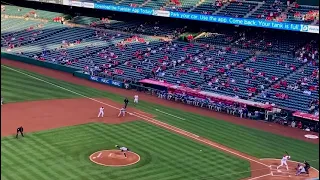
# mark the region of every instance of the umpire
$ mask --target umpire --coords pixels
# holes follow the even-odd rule
[[[19,132],[23,138],[24,137],[23,132],[23,127],[21,126],[17,128],[17,131],[16,138],[18,138]]]
[[[309,175],[310,164],[306,161],[304,161],[304,163],[305,167],[304,167],[307,175],[308,173]]]
[[[126,109],[129,101],[128,98],[125,98],[124,103],[125,103],[124,108]]]

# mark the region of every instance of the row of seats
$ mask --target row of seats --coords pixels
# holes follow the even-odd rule
[[[282,86],[278,89],[274,89],[272,88],[264,92],[264,94],[272,94],[267,98],[260,96],[256,97],[255,100],[262,102],[272,102],[276,104],[281,104],[281,106],[290,109],[308,112],[310,108],[310,103],[312,100],[319,99],[318,90],[312,91],[310,91],[311,93],[312,94],[304,93],[309,91],[308,87],[313,86],[318,86],[317,81],[319,81],[315,78],[310,79],[312,80],[308,79],[308,85],[304,86],[303,87],[299,89],[294,90],[296,89],[287,88]],[[315,70],[317,70],[316,66],[307,65],[304,69],[304,71],[302,72],[297,72],[293,74],[286,80],[288,84],[288,85],[293,86],[300,80],[304,78],[305,77],[310,77]],[[272,96],[273,95],[278,92],[282,92],[280,93],[288,94],[290,100],[279,98]]]
[[[250,51],[242,50],[238,50],[228,47],[217,47],[210,45],[197,43],[193,44],[178,41],[168,42],[164,42],[152,37],[146,36],[134,36],[121,33],[98,31],[85,28],[70,28],[57,23],[43,23],[42,32],[34,40],[25,42],[19,47],[9,48],[2,40],[1,45],[1,51],[6,51],[10,49],[9,53],[22,53],[30,57],[63,64],[74,67],[80,70],[93,71],[103,76],[107,76],[119,79],[136,81],[146,78],[153,78],[175,84],[242,98],[263,102],[267,101],[282,106],[287,107],[306,112],[310,110],[307,107],[307,103],[318,96],[319,90],[317,86],[310,96],[303,95],[303,91],[296,91],[292,92],[281,88],[275,89],[272,87],[280,81],[289,77],[288,84],[297,80],[301,75],[297,73],[301,68],[305,68],[305,75],[316,70],[316,66],[307,66],[302,62],[292,57],[283,57],[272,55],[256,55]],[[26,31],[30,26],[38,23],[38,21],[26,21],[22,19],[13,20],[20,26],[10,23],[12,19],[4,19],[0,21],[2,26],[6,28],[2,30],[2,39],[12,36],[8,43],[17,43],[14,38],[24,37],[38,30],[33,29],[29,31]],[[298,95],[305,96],[303,105],[295,106],[298,102]],[[290,98],[280,98],[276,95],[285,92]],[[269,93],[268,99],[259,97],[261,93]],[[316,86],[315,82],[311,82]]]
[[[218,13],[217,13],[218,15],[229,16],[242,18],[255,8],[258,4],[253,2],[240,2],[242,3],[236,2],[231,2],[230,4],[223,9]]]
[[[1,13],[4,13],[8,15],[15,16],[19,16],[35,18],[34,14],[35,15],[36,13],[36,18],[49,19],[51,20],[56,17],[64,17],[65,15],[66,14],[55,12],[53,12],[41,10],[37,10],[30,8],[20,7],[9,5],[3,5],[5,6],[1,6]]]
[[[213,29],[212,28],[211,32],[207,33],[196,39],[197,42],[202,43],[206,43],[220,45],[232,45],[243,49],[254,50],[259,50],[284,54],[288,54],[292,55],[294,51],[302,46],[306,43],[312,40],[313,36],[309,34],[300,35],[301,38],[295,38],[296,34],[283,32],[271,33],[267,31],[261,33],[261,31],[255,32],[251,30],[247,32],[242,30],[238,31],[233,31]],[[102,21],[97,18],[85,17],[75,17],[73,21],[76,23],[85,24],[90,24],[95,23],[95,27],[123,31],[133,33],[143,34],[157,36],[165,36],[175,38],[186,31],[186,28],[182,25],[175,23],[166,24],[166,23],[154,21],[146,22],[141,21],[137,20],[127,21],[120,21],[109,19]]]
[[[73,23],[86,25],[90,25],[96,27],[109,29],[114,30],[118,30],[126,32],[143,34],[157,36],[178,37],[180,34],[185,32],[185,28],[182,25],[173,23],[167,24],[162,23],[164,22],[154,21],[147,21],[149,22],[137,20],[127,21],[120,21],[106,18],[102,18],[105,20],[101,20],[98,18],[79,16],[77,16],[71,20]]]

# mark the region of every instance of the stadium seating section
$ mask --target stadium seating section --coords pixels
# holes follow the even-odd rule
[[[157,37],[147,35],[167,35],[176,30],[174,26],[145,23],[138,21],[124,22],[113,20],[106,20],[102,23],[100,19],[80,16],[72,19],[73,23],[89,25],[95,23],[101,30],[95,30],[91,28],[71,27],[50,21],[28,20],[16,18],[1,18],[1,52],[20,54],[40,60],[63,64],[88,72],[92,71],[100,76],[127,81],[136,81],[147,78],[165,81],[169,83],[180,85],[240,98],[263,102],[275,103],[276,105],[304,112],[314,113],[309,102],[319,98],[319,67],[319,55],[315,55],[313,60],[304,60],[304,58],[298,58],[300,54],[314,53],[318,48],[318,41],[306,38],[296,40],[289,37],[272,37],[267,34],[260,35],[256,34],[246,35],[232,32],[220,33],[213,32],[205,33],[193,43],[189,43],[176,40],[168,42],[161,40]],[[22,9],[18,11],[16,7],[9,7],[1,13],[17,16],[23,16],[31,9]],[[236,4],[231,3],[221,13],[227,12],[236,13],[236,9],[247,13],[247,10],[239,9]],[[49,19],[61,15],[57,14],[36,11],[37,14]],[[194,9],[200,11],[211,5],[205,6],[206,1]],[[139,33],[144,35],[135,35],[121,31],[125,29],[129,32]],[[254,9],[259,3],[250,3]],[[243,3],[243,7],[248,7],[249,3]],[[187,2],[186,7],[193,1]]]
[[[286,0],[260,0],[250,1],[242,0],[244,1],[230,0],[99,0],[95,1],[95,0],[93,2],[135,7],[140,7],[173,11],[189,12],[196,13],[209,14],[225,16],[240,17],[260,19],[265,19],[279,21],[285,21],[297,23],[310,24],[317,25],[319,22],[319,7],[307,4],[296,4],[292,3],[288,6]]]

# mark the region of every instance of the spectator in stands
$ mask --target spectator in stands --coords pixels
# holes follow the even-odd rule
[[[297,128],[301,129],[303,126],[301,121],[299,121],[297,127]]]
[[[291,127],[295,128],[296,126],[296,122],[294,121],[291,122]]]
[[[309,126],[305,126],[305,130],[304,128],[305,131],[310,131],[310,127]]]

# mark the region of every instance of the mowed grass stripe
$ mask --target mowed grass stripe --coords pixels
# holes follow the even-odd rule
[[[5,98],[6,96],[6,101],[8,102],[12,102],[10,98],[11,97],[6,95],[8,94],[9,95],[14,93],[20,97],[20,99],[25,100],[49,99],[56,98],[62,98],[79,97],[78,95],[72,94],[66,95],[66,94],[65,90],[61,90],[61,89],[56,87],[52,87],[48,88],[48,85],[44,83],[40,83],[36,81],[30,81],[30,77],[26,76],[18,76],[20,75],[10,70],[6,70],[3,72],[1,72],[2,76],[1,75],[2,85],[2,93]]]
[[[20,166],[19,162],[12,161],[12,160],[11,156],[9,156],[3,153],[2,150],[2,149],[7,148],[2,146],[1,149],[1,169],[1,176],[4,176],[4,179],[7,180],[15,179],[20,180],[20,179],[31,180],[30,177],[24,178],[16,173],[17,169],[17,167],[19,167],[19,171],[21,170],[22,173],[25,173],[24,167],[25,165],[23,164]],[[12,155],[11,153],[10,155]]]
[[[71,156],[69,155],[74,153],[66,153],[64,152],[59,148],[54,145],[50,145],[46,139],[40,136],[42,138],[36,138],[40,144],[41,143],[44,146],[43,149],[52,149],[55,151],[50,153],[53,153],[60,158],[63,158],[62,162],[65,163],[65,167],[67,167],[68,168],[63,168],[65,173],[69,175],[73,175],[78,174],[82,176],[87,176],[87,174],[82,171],[81,168],[74,168],[77,166],[68,164],[73,163],[75,162],[72,160],[76,159],[77,161],[77,157]],[[70,142],[69,142],[64,143],[68,145],[68,148],[70,148],[73,146],[75,146]],[[51,136],[56,137],[57,137],[55,133]],[[60,168],[62,166],[55,166],[56,168]],[[88,158],[88,156],[85,157]],[[67,161],[69,160],[70,162]],[[79,142],[79,139],[78,140]],[[81,147],[80,148],[81,150]]]
[[[122,179],[136,179],[140,180],[157,179],[166,179],[169,177],[175,177],[178,179],[193,179],[203,175],[207,176],[218,175],[213,169],[213,167],[223,173],[224,170],[216,167],[214,160],[219,163],[219,168],[223,162],[216,159],[229,159],[224,157],[226,155],[219,156],[215,156],[216,152],[209,147],[194,142],[178,135],[167,132],[167,130],[157,128],[147,123],[138,121],[119,125],[109,125],[97,123],[57,129],[51,130],[47,133],[43,132],[38,132],[28,136],[29,139],[38,138],[27,145],[31,149],[35,142],[39,142],[39,148],[49,148],[56,142],[62,140],[58,146],[53,145],[58,149],[72,155],[63,159],[72,159],[74,162],[65,160],[65,162],[58,158],[56,166],[64,167],[68,172],[71,168],[76,169],[83,169],[83,175],[77,174],[78,179]],[[88,157],[91,153],[101,149],[109,148],[114,149],[115,142],[127,143],[143,157],[142,161],[136,166],[121,168],[121,170],[116,168],[107,168],[96,165],[88,161]],[[73,145],[60,137],[73,137],[84,144]],[[199,152],[199,146],[204,149],[206,155],[200,156],[195,153],[192,158],[188,158],[182,159],[183,156],[191,156],[191,152]],[[55,172],[59,169],[53,165],[49,165],[50,170]],[[59,173],[54,176],[57,178],[65,178],[64,173]],[[84,134],[92,138],[83,139],[82,136],[76,136],[79,134]],[[90,148],[84,145],[92,142],[96,145]],[[176,142],[180,142],[184,145],[178,146]],[[68,176],[72,177],[67,179],[77,179],[75,176]],[[101,141],[101,139],[109,139],[109,136],[111,140]],[[242,170],[249,168],[247,164]],[[213,158],[208,160],[207,156]],[[140,140],[139,137],[145,137]],[[140,176],[142,172],[144,177]],[[58,152],[52,151],[53,154]],[[63,147],[62,141],[65,143]],[[183,165],[175,165],[179,163]],[[230,179],[238,179],[234,177]],[[7,138],[6,143],[9,143]],[[71,174],[75,173],[70,171]],[[40,137],[41,141],[38,140]]]
[[[135,144],[141,144],[141,139],[139,139],[139,137],[144,134],[135,134],[129,138],[126,138],[127,134],[126,136],[126,133],[132,134],[131,133],[130,131],[129,133],[125,127],[122,132],[116,131],[115,135],[117,138],[126,139],[126,141],[121,142],[128,147],[134,147]],[[159,157],[164,157],[167,159],[166,155],[167,156],[171,154],[171,149],[172,148],[168,147],[168,142],[166,142],[166,149],[165,153],[157,151],[162,148],[158,146],[153,146],[151,147],[147,145],[148,143],[148,141],[144,141],[142,142],[146,142],[144,146],[142,148],[152,152],[157,152],[157,155],[161,156]],[[147,177],[152,178],[150,175],[155,174],[161,174],[161,169],[157,168],[156,168],[149,172],[147,173],[151,174]],[[94,127],[94,129],[92,133],[98,132],[102,130],[101,127]],[[156,145],[158,141],[154,138],[153,138],[153,141]],[[132,148],[133,150],[137,150],[139,153],[139,149],[140,147],[136,148]],[[154,137],[153,134],[148,134],[150,137]],[[125,175],[121,178],[126,179],[127,179]],[[164,159],[160,161],[163,161],[168,162]]]
[[[305,145],[310,144],[300,141],[294,140],[287,138],[283,138],[279,136],[274,135],[270,133],[262,133],[262,135],[260,131],[253,130],[248,128],[246,134],[243,133],[243,128],[238,128],[239,126],[232,125],[219,127],[219,123],[211,128],[209,126],[204,118],[202,119],[194,119],[186,121],[183,123],[179,124],[171,121],[170,124],[181,127],[182,124],[184,124],[182,128],[188,131],[193,131],[199,135],[207,137],[214,140],[218,142],[222,142],[226,145],[245,152],[250,152],[251,155],[258,157],[264,156],[265,157],[275,157],[276,153],[280,158],[283,154],[284,149],[294,149],[293,156],[294,159],[301,159],[303,154],[298,152],[309,151],[310,154],[318,155],[313,152],[319,150],[316,145],[312,145],[314,149],[305,150]],[[267,152],[261,153],[262,148],[268,151]],[[311,159],[316,159],[319,157],[315,156]],[[193,124],[194,122],[198,122],[198,124]],[[207,123],[201,123],[205,121]],[[209,123],[214,123],[213,121]],[[279,142],[281,143],[279,147]],[[187,123],[192,122],[189,124]]]
[[[95,130],[94,132],[99,132],[99,130]],[[154,173],[156,173],[155,171]],[[125,131],[124,130],[124,132],[125,132]],[[125,178],[124,177],[124,179],[125,179]]]
[[[42,138],[38,138],[37,136],[34,136],[31,134],[32,135],[27,137],[33,139],[34,142],[38,144],[37,146],[35,147],[39,147],[38,145],[41,144],[41,148],[37,149],[38,151],[35,156],[38,154],[42,155],[42,157],[45,158],[39,161],[45,162],[50,162],[50,164],[52,166],[57,164],[52,164],[51,161],[53,161],[54,162],[57,157],[63,158],[64,157],[69,157],[66,154],[54,146],[50,145],[45,141],[44,142]],[[52,172],[47,169],[49,168],[47,168],[49,164],[45,164],[44,168],[42,167],[43,170],[48,173],[49,177],[50,176],[56,177],[61,175],[64,177],[68,178],[72,178],[72,175],[77,173],[81,173],[78,169],[74,169],[74,168],[66,170],[67,169],[60,167],[62,166],[55,166],[55,171]],[[55,155],[52,157],[53,153]],[[45,160],[46,157],[46,161]]]
[[[6,76],[5,75],[1,76],[4,81],[2,82],[10,82],[11,80],[15,81],[18,79],[23,79],[24,84],[30,83],[37,84],[37,86],[32,86],[32,87],[40,89],[48,89],[48,86],[52,89],[59,93],[65,94],[65,96],[70,98],[71,95],[71,97],[75,96],[79,97],[79,95],[76,95],[70,92],[66,93],[67,91],[58,87],[54,86],[48,84],[43,82],[15,72],[9,69],[1,67],[2,70],[5,70],[1,73],[11,73]],[[109,93],[106,93],[102,91],[94,89],[84,86],[72,84],[64,81],[54,79],[49,77],[41,76],[41,79],[52,83],[73,91],[81,92],[83,94],[91,96],[95,94],[97,94],[97,98],[98,97],[102,95],[110,97],[114,97],[114,95]],[[39,75],[35,73],[23,70],[18,70],[20,71],[31,75],[37,77],[39,77]],[[40,86],[44,86],[43,88],[39,88],[37,87],[42,87]],[[9,78],[11,77],[12,79]]]
[[[39,85],[36,89],[33,87],[38,85],[34,84],[28,84],[28,86],[23,85],[23,86],[18,82],[17,82],[13,85],[11,85],[10,89],[3,88],[4,91],[10,92],[10,94],[14,94],[18,92],[19,92],[19,96],[24,96],[23,98],[29,99],[29,97],[32,97],[30,98],[31,100],[44,99],[54,99],[51,97],[58,98],[66,98],[66,97],[65,93],[61,92],[56,92],[55,89],[50,89],[43,87],[39,87]],[[78,96],[73,96],[76,97],[80,97]],[[23,90],[23,91],[20,90],[24,89]],[[39,88],[41,89],[38,89]]]
[[[190,160],[199,159],[199,150],[195,151],[187,147],[190,147],[189,144],[183,144],[185,145],[177,144],[176,142],[172,137],[168,137],[165,139],[169,139],[167,149],[168,149],[172,150],[168,153],[171,154],[173,154],[179,159],[177,163],[176,161],[176,164],[181,164],[180,161],[184,161],[187,162]],[[235,161],[229,161],[220,156],[212,156],[210,157],[214,157],[213,160],[218,164],[223,164],[223,162],[224,162],[231,165],[232,166],[238,166],[233,163]],[[212,160],[208,160],[208,156],[203,153],[205,156],[201,156],[202,160],[199,161],[202,162],[208,162]],[[186,150],[187,154],[187,157],[186,155],[180,156],[179,152],[179,149],[183,149]],[[196,166],[202,164],[197,161],[193,162],[196,168]],[[158,138],[154,139],[155,143],[157,140],[161,141],[161,137],[157,137]],[[217,170],[217,172],[221,172],[219,167]],[[150,134],[150,136],[155,136],[157,135]],[[138,127],[134,127],[130,129],[135,129]],[[179,167],[179,169],[183,169],[183,167]],[[190,169],[188,169],[184,171],[190,171]],[[202,174],[202,169],[200,171]],[[197,171],[199,171],[198,168]],[[223,168],[225,167],[220,167]],[[195,158],[194,156],[195,154]]]
[[[32,134],[27,137],[16,141],[16,149],[19,149],[19,152],[15,152],[15,154],[19,154],[18,158],[20,159],[24,159],[23,154],[21,154],[21,150],[22,151],[24,152],[24,156],[32,157],[33,162],[40,162],[38,163],[40,164],[36,163],[37,169],[42,169],[48,177],[49,178],[50,176],[55,177],[57,172],[62,173],[67,177],[70,172],[63,171],[63,169],[56,169],[56,171],[48,171],[49,167],[53,164],[51,163],[56,161],[57,156],[61,155],[61,152],[58,152],[58,153],[51,148],[46,148],[43,143],[38,142],[39,138],[35,137],[32,137]],[[32,147],[32,149],[25,148],[24,149],[22,145],[26,145]],[[61,166],[56,166],[59,167]]]
[[[167,142],[166,143],[168,151],[167,151],[170,155],[173,154],[175,155],[178,160],[176,163],[178,165],[182,164],[178,161],[187,161],[187,159],[185,157],[192,157],[192,154],[189,152],[191,151],[189,147],[188,149],[188,144],[181,145],[173,142],[174,140],[170,138],[166,138]],[[162,141],[162,138],[161,138],[154,134],[150,134],[150,136],[154,137],[153,140],[157,145],[158,143],[156,142]],[[181,156],[179,152],[178,154],[180,148],[182,148],[185,150],[185,154],[184,157],[182,157]],[[138,127],[133,127],[125,128],[124,131],[125,132],[129,131],[131,129],[136,129],[139,127],[137,126]],[[132,139],[135,139],[144,135],[136,132],[135,134],[137,137],[133,136],[135,137]],[[134,141],[133,141],[131,138],[130,143],[133,144],[139,143],[137,142],[142,140],[141,139]],[[157,149],[159,149],[162,147],[153,147],[153,148],[149,150],[154,151]],[[181,166],[180,165],[179,169],[184,170],[185,167]],[[144,147],[149,149],[151,147]],[[167,154],[163,154],[164,156]],[[123,134],[125,134],[124,132]]]
[[[217,120],[203,116],[178,110],[173,110],[173,109],[157,105],[150,105],[147,103],[143,102],[143,105],[138,105],[137,107],[147,112],[150,112],[157,115],[157,119],[172,125],[212,140],[232,148],[260,158],[279,158],[283,156],[284,151],[288,151],[292,156],[293,160],[300,161],[307,159],[311,161],[312,165],[317,168],[319,167],[319,146],[317,145],[294,139],[277,135],[270,133],[229,123],[224,121]],[[156,111],[155,109],[157,109],[185,119],[185,120],[177,119]]]
[[[5,168],[10,168],[10,169],[14,168],[15,170],[12,172],[14,173],[18,176],[19,176],[23,177],[28,180],[32,180],[32,177],[36,179],[41,179],[46,180],[47,178],[47,176],[43,174],[41,170],[40,171],[36,169],[37,165],[35,164],[33,164],[33,158],[29,156],[25,157],[24,159],[18,158],[14,154],[18,152],[18,149],[15,148],[5,147],[9,149],[9,153],[5,154],[2,154],[2,157],[5,157],[5,160],[14,162],[14,166],[8,167],[1,167],[4,169],[4,173],[3,171],[4,175],[6,172]],[[42,163],[40,162],[35,162],[38,163]],[[19,169],[16,168],[19,167]]]
[[[33,148],[30,150],[34,151],[36,147],[36,150],[38,151],[33,152],[35,153],[28,156],[35,158],[35,159],[40,161],[37,162],[54,162],[56,157],[64,157],[62,153],[56,150],[57,151],[50,151],[52,150],[57,148],[50,147],[47,145],[46,144],[48,143],[43,142],[39,142],[39,138],[36,137],[38,136],[31,137],[34,135],[30,134],[32,135],[28,135],[27,138],[22,139],[28,141],[32,140],[32,144],[25,143],[32,146]],[[64,170],[64,174],[71,175],[79,173],[81,174],[82,173],[78,170],[80,169],[75,169],[74,167],[75,166],[71,167],[67,170]],[[47,156],[46,161],[43,159],[39,160],[39,159],[36,157],[40,155],[44,156]],[[51,158],[50,159],[50,155],[51,154],[55,156]],[[48,168],[47,164],[45,164],[44,168]],[[59,165],[60,166],[56,166],[61,170],[63,168],[59,168],[60,167],[62,167]],[[49,151],[47,153],[44,151],[43,150]],[[78,171],[74,172],[73,171],[75,170],[74,169]],[[68,176],[64,176],[62,177],[66,177]],[[35,146],[33,145],[38,144]],[[55,171],[52,172],[56,172],[56,169]],[[17,140],[16,142],[18,142]],[[48,154],[49,152],[50,154]],[[40,148],[37,148],[38,147]]]
[[[159,139],[160,140],[165,139],[169,139],[168,144],[171,145],[172,150],[175,151],[181,148],[183,148],[187,151],[190,156],[185,157],[184,155],[177,154],[176,156],[181,159],[186,161],[191,158],[187,158],[190,157],[196,153],[196,154],[200,152],[201,153],[200,151],[202,147],[206,147],[203,145],[199,145],[199,147],[196,147],[200,150],[199,151],[193,152],[191,150],[190,145],[189,147],[190,144],[183,145],[178,142],[176,142],[172,137],[168,137],[172,134],[168,131],[163,135],[159,135],[159,133],[157,132],[151,136],[155,136],[155,140]],[[136,127],[132,127],[131,129],[138,129],[138,125],[139,126],[137,123]],[[217,159],[216,158],[216,162],[223,161],[225,160]],[[205,161],[207,158],[206,156],[206,158]],[[191,141],[193,141],[192,139]],[[192,157],[191,159],[193,159]],[[210,161],[209,159],[208,161]]]
[[[124,97],[116,95],[99,90],[90,88],[85,86],[77,85],[62,81],[47,77],[31,72],[19,69],[19,71],[35,76],[35,77],[39,77],[44,80],[60,86],[71,90],[73,91],[80,92],[85,95],[87,96],[94,97],[105,97],[113,99],[117,101],[118,102],[122,102]],[[19,79],[26,78],[26,81],[21,82],[24,84],[31,83],[36,85],[30,86],[32,87],[34,91],[41,91],[41,89],[48,89],[49,86],[51,90],[53,88],[55,92],[64,94],[66,99],[67,98],[79,97],[79,96],[72,93],[66,91],[66,90],[50,85],[49,85],[43,82],[15,72],[2,66],[1,69],[2,69],[1,74],[2,74],[1,78],[2,82],[10,82],[7,78],[7,77],[11,77],[15,79]],[[50,99],[55,98],[55,96],[49,96],[46,98]],[[7,102],[11,102],[9,98],[6,98]],[[41,85],[45,85],[44,88],[37,88],[43,86]],[[4,75],[5,73],[9,74],[5,77]],[[7,92],[4,92],[2,89],[2,94]],[[20,99],[20,101],[24,101],[24,99]],[[7,85],[5,86],[11,86],[11,84]]]

